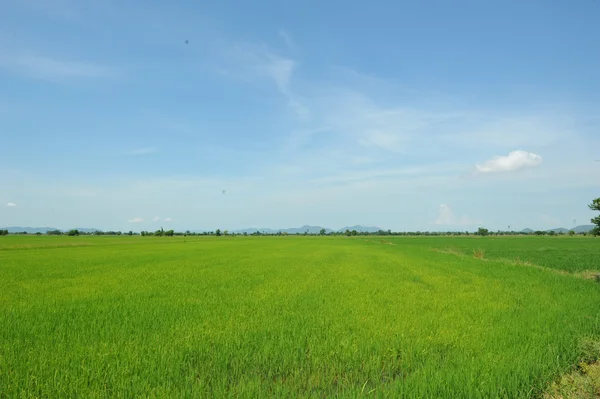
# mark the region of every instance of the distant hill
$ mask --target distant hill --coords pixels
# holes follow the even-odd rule
[[[10,227],[3,227],[10,233],[20,233],[25,232],[29,234],[44,233],[48,231],[55,230],[60,230],[56,228],[52,227],[30,227],[12,226]],[[88,228],[74,228],[81,232],[86,233],[92,233],[99,230],[98,229]],[[71,229],[67,230],[61,230],[67,232]]]
[[[248,234],[252,234],[258,231],[268,234],[274,234],[280,231],[280,232],[290,234],[302,234],[306,233],[311,234],[319,234],[323,228],[327,235],[335,230],[321,226],[305,225],[301,227],[297,227],[281,229],[259,228],[249,228],[236,230],[233,232],[240,234],[246,233]],[[379,231],[380,227],[375,227],[357,225],[353,226],[347,226],[336,231],[340,232],[344,232],[347,230],[355,230],[359,232],[367,232],[371,233]]]
[[[382,229],[378,227],[370,226],[355,225],[353,226],[347,226],[339,230],[340,232],[344,232],[347,230],[351,230],[349,231],[355,230],[358,232],[373,233],[377,232]]]
[[[568,233],[569,231],[568,229],[564,228],[556,228],[554,229],[550,229],[545,231],[550,232],[552,231],[556,233]]]
[[[580,225],[571,229],[563,228],[563,227],[551,229],[546,230],[546,232],[554,231],[556,233],[565,233],[565,234],[572,230],[576,233],[586,233],[592,230],[595,226],[593,225]],[[521,229],[521,233],[532,233],[535,231],[529,228],[527,228],[522,230]]]
[[[581,225],[577,226],[572,229],[575,233],[579,233],[588,232],[595,228],[595,225]]]
[[[319,226],[315,226],[305,225],[299,228],[294,228],[282,229],[281,231],[285,233],[292,234],[302,234],[306,232],[309,234],[319,234],[320,232],[324,227]],[[332,231],[333,230],[325,228],[326,233],[328,233]]]
[[[260,233],[271,234],[275,233],[278,231],[268,228],[248,228],[244,229],[241,229],[233,231],[234,233],[241,234],[247,233],[248,234],[252,234],[257,232],[258,231],[262,232]]]
[[[12,227],[8,227],[2,228],[8,230],[9,233],[17,233],[26,232],[29,234],[41,233],[45,233],[50,230],[56,230],[56,228],[50,227],[28,227],[14,226],[10,226]]]

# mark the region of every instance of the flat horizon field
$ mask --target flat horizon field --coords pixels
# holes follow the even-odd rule
[[[352,237],[31,237],[7,236],[0,239],[0,397],[337,397],[539,398],[555,380],[572,371],[584,355],[582,342],[600,339],[600,283],[581,276],[600,269],[600,241],[592,238],[556,237]]]

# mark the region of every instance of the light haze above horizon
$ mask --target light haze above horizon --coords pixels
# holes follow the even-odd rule
[[[589,224],[593,213],[587,206],[600,192],[600,110],[600,2],[548,0],[514,1],[340,1],[176,2],[61,0],[6,0],[0,18],[0,226],[90,227],[106,230],[206,229],[283,228],[316,225],[334,229],[360,224],[398,231],[499,230],[546,229]]]

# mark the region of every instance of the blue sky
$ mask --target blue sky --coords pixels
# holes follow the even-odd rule
[[[373,225],[396,230],[472,230],[482,225],[491,229],[549,228],[590,223],[588,204],[600,191],[600,137],[600,2],[552,0],[508,1],[325,1],[196,2],[56,0],[5,0],[0,18],[0,225],[71,227],[152,231],[160,226],[184,229],[263,227],[281,228],[311,224],[337,228],[354,224]]]

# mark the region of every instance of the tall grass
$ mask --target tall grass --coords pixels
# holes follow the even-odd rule
[[[432,252],[427,245],[389,245],[357,239],[304,237],[194,238],[85,237],[13,239],[0,244],[0,307],[0,397],[331,397],[360,397],[521,398],[534,397],[578,360],[580,338],[600,335],[600,284],[535,268]],[[481,240],[470,249],[484,247]]]

